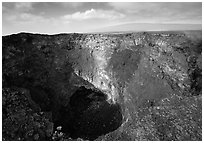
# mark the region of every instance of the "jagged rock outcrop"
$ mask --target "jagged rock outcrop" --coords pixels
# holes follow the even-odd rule
[[[202,42],[201,31],[190,31],[185,32],[147,32],[124,34],[72,34],[46,35],[22,33],[3,37],[3,88],[22,88],[28,91],[32,101],[39,106],[39,110],[45,112],[52,112],[52,122],[58,126],[63,125],[62,129],[69,125],[78,110],[80,110],[80,123],[84,126],[80,129],[78,125],[73,128],[77,135],[75,138],[79,137],[85,139],[110,140],[201,140],[202,136],[201,104],[202,74]],[[88,121],[94,123],[90,127],[97,126],[99,129],[103,123],[98,123],[98,118],[102,115],[108,118],[105,111],[112,111],[110,118],[116,126],[110,130],[104,127],[105,132],[102,131],[93,137],[92,134],[98,129],[93,127],[89,134],[81,132],[77,132],[89,126]],[[85,88],[82,93],[88,92],[87,97],[80,101],[85,108],[73,110],[77,106],[70,106],[70,99],[78,92],[81,87]],[[69,140],[72,133],[63,134],[64,140]],[[99,92],[104,93],[103,98],[99,97]],[[89,119],[88,116],[93,116],[96,120]],[[121,122],[118,120],[122,114]],[[113,110],[112,105],[116,105]],[[101,113],[96,115],[96,111]],[[103,125],[108,127],[108,123]],[[75,99],[80,100],[77,96]]]

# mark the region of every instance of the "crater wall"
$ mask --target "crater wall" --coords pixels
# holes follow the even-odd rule
[[[98,137],[98,140],[201,140],[201,115],[202,63],[202,42],[201,31],[179,31],[177,32],[143,32],[123,34],[75,34],[43,35],[37,34],[21,33],[7,36],[3,36],[2,53],[2,61],[3,67],[2,72],[3,88],[20,88],[28,91],[33,101],[37,104],[40,111],[53,113],[50,122],[60,122],[62,117],[62,109],[70,107],[70,99],[82,85],[85,89],[97,90],[107,95],[106,99],[107,103],[102,105],[119,105],[121,109],[122,119],[122,123],[116,130]],[[185,120],[185,116],[191,116]],[[64,113],[69,112],[67,108]],[[171,117],[173,120],[166,120]],[[186,127],[187,123],[191,128]],[[193,139],[188,137],[193,135]]]

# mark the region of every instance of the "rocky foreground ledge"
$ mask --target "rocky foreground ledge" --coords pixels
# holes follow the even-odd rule
[[[3,36],[2,53],[2,60],[3,67],[2,72],[3,88],[2,86],[3,129],[2,127],[3,140],[121,140],[202,140],[202,42],[201,31],[182,31],[177,32],[144,32],[119,34],[115,33],[109,34],[69,34],[45,35],[25,33],[21,33],[7,36]]]

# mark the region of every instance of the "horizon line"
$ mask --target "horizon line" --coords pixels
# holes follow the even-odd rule
[[[129,30],[123,31],[113,31],[105,32],[107,31],[101,32],[68,32],[64,33],[66,32],[62,33],[64,32],[60,33],[61,32],[57,33],[52,33],[54,34],[48,33],[32,32],[28,32],[22,31],[15,33],[13,33],[5,35],[2,34],[2,37],[7,36],[22,34],[26,34],[41,35],[53,36],[57,35],[70,34],[106,34],[111,33],[109,34],[117,33],[115,34],[120,33],[125,33],[123,34],[133,33],[148,32],[178,32],[193,31],[202,31],[202,29],[197,30],[199,29],[195,30],[143,30],[141,31],[137,30],[139,31],[135,30],[136,31],[131,30],[127,31]]]

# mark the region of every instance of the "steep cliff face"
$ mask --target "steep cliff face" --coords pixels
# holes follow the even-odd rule
[[[91,140],[97,139],[98,140],[201,140],[202,136],[201,103],[202,75],[202,44],[201,31],[192,31],[190,32],[149,32],[125,34],[63,34],[50,36],[46,35],[30,34],[22,33],[3,37],[3,89],[16,87],[28,90],[32,99],[39,107],[41,111],[52,113],[52,117],[49,121],[53,122],[55,127],[62,126],[62,130],[64,139],[70,138],[75,139],[79,138]]]

